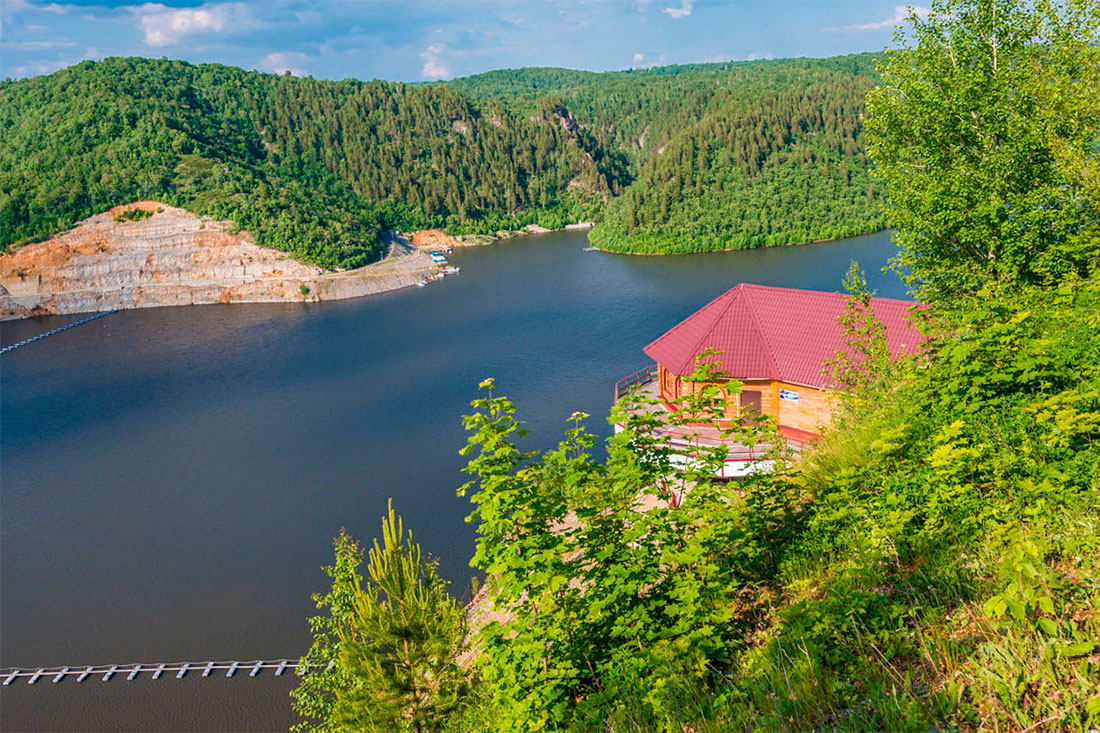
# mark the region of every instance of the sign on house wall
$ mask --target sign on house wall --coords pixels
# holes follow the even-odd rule
[[[780,399],[783,399],[797,401],[799,400],[799,393],[796,391],[784,389],[779,389],[779,395]]]

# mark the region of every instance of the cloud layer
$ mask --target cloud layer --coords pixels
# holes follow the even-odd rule
[[[931,13],[930,9],[922,6],[895,6],[893,16],[884,20],[860,24],[826,27],[824,31],[835,32],[843,31],[852,32],[863,32],[892,29],[902,24],[913,14],[921,18],[927,17]]]
[[[238,30],[247,25],[248,17],[247,7],[242,3],[209,3],[194,9],[171,9],[159,3],[148,3],[130,9],[138,16],[140,26],[144,33],[144,42],[151,47],[161,47],[179,44],[185,37],[221,33],[231,25]]]
[[[402,81],[447,79],[494,69],[542,66],[605,70],[728,59],[832,55],[881,49],[906,10],[894,0],[787,0],[783,2],[736,2],[725,0],[553,0],[549,2],[517,2],[513,0],[79,0],[0,0],[0,76],[24,76],[49,72],[82,60],[114,56],[167,56],[197,63],[214,62],[279,73],[310,74],[320,78],[378,78]],[[821,33],[824,27],[846,32]]]

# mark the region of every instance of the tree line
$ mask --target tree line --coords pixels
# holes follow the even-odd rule
[[[429,86],[347,80],[334,82],[257,73],[226,66],[140,58],[115,58],[79,64],[47,76],[0,83],[0,126],[6,141],[0,153],[0,246],[6,248],[44,237],[105,208],[149,197],[235,222],[262,243],[332,269],[358,266],[381,256],[381,229],[439,227],[457,234],[513,230],[531,222],[552,228],[589,218],[601,221],[592,238],[601,247],[623,251],[672,252],[794,243],[870,231],[884,226],[879,188],[869,180],[859,121],[863,95],[873,81],[873,56],[680,66],[602,74],[551,69],[504,71]]]

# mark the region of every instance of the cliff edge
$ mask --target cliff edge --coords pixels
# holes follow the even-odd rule
[[[145,307],[240,302],[316,301],[358,297],[422,283],[435,271],[430,258],[396,235],[386,259],[356,270],[334,273],[294,260],[285,253],[258,246],[246,232],[231,233],[232,223],[204,217],[154,201],[140,201],[111,209],[83,221],[64,234],[0,255],[0,318],[7,319],[49,314],[62,314]]]

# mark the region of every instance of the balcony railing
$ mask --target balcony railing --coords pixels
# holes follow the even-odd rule
[[[615,384],[614,391],[614,401],[618,401],[631,390],[639,386],[644,385],[656,380],[658,376],[658,366],[654,363],[643,368],[622,379],[618,380]]]

